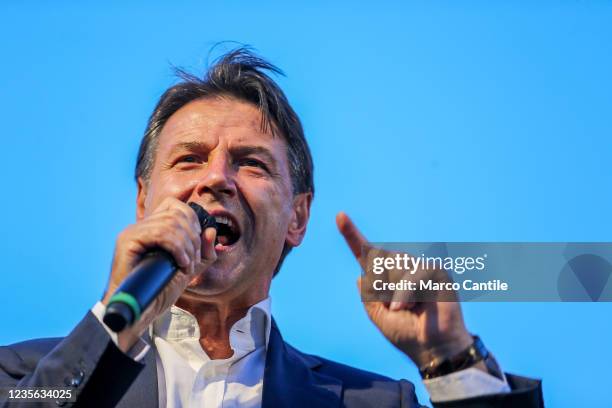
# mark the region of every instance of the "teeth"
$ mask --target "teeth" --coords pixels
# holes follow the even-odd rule
[[[227,226],[231,228],[233,225],[233,223],[231,219],[225,216],[215,216],[215,220],[217,223],[226,224]]]

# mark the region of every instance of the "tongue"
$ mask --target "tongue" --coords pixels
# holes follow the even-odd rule
[[[217,236],[217,242],[220,244],[225,246],[226,245],[229,243],[229,238],[225,235],[219,235],[221,236]]]

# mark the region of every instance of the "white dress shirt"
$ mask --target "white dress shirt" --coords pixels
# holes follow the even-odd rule
[[[230,345],[235,354],[226,359],[210,359],[200,345],[200,330],[195,317],[190,313],[174,305],[150,326],[149,331],[150,339],[155,345],[157,365],[159,397],[159,406],[171,408],[189,408],[193,407],[230,408],[237,407],[258,408],[262,405],[263,382],[266,354],[271,328],[270,297],[248,308],[246,316],[236,322],[230,329]],[[142,341],[129,351],[128,355],[137,361],[142,360],[151,347],[146,342]],[[101,302],[97,302],[91,311],[103,325],[115,343],[118,344],[117,335],[102,322],[105,308]]]
[[[174,306],[151,325],[149,333],[157,351],[158,386],[160,407],[176,408],[209,407],[217,408],[238,407],[261,408],[266,353],[271,329],[271,301],[269,297],[249,308],[245,317],[237,321],[230,330],[230,345],[234,353],[229,359],[211,360],[199,344],[199,327],[193,315],[186,311]],[[440,402],[496,393],[510,392],[507,382],[476,368],[469,368],[423,382],[433,402]],[[132,348],[128,354],[137,361],[141,360],[151,347],[143,342]],[[91,310],[101,323],[105,308],[99,301]],[[118,336],[102,323],[116,344]]]
[[[250,307],[245,317],[239,320],[231,327],[229,338],[231,347],[234,353],[230,358],[211,360],[200,345],[200,331],[198,323],[192,314],[175,306],[152,325],[151,338],[158,352],[158,364],[162,367],[159,371],[160,407],[165,406],[170,408],[195,407],[231,408],[238,407],[254,408],[262,406],[263,379],[267,346],[271,328],[270,297]]]

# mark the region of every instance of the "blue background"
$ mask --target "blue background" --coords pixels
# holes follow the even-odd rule
[[[234,40],[250,44],[289,75],[278,80],[303,120],[315,159],[317,192],[307,239],[291,256],[272,287],[273,311],[286,339],[303,350],[391,376],[415,380],[421,402],[428,398],[410,361],[383,339],[364,313],[354,284],[360,270],[337,232],[333,218],[338,210],[347,210],[371,241],[612,241],[610,172],[612,85],[612,5],[605,1],[481,2],[394,2],[371,4],[313,2],[300,7],[282,2],[218,2],[142,3],[107,2],[98,5],[4,1],[0,7],[1,228],[0,253],[4,263],[0,299],[0,344],[33,337],[66,335],[100,296],[106,283],[115,237],[135,216],[133,170],[137,148],[148,115],[164,89],[173,82],[169,63],[203,72],[210,47],[220,40]],[[552,407],[608,405],[612,304],[511,304],[482,303],[464,305],[468,328],[480,334],[506,370],[543,378],[546,403]]]

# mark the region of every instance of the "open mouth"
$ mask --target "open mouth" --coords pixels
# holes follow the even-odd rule
[[[215,215],[214,217],[217,224],[217,228],[216,243],[223,246],[230,246],[236,243],[240,238],[240,232],[237,223],[230,217],[223,215]]]

